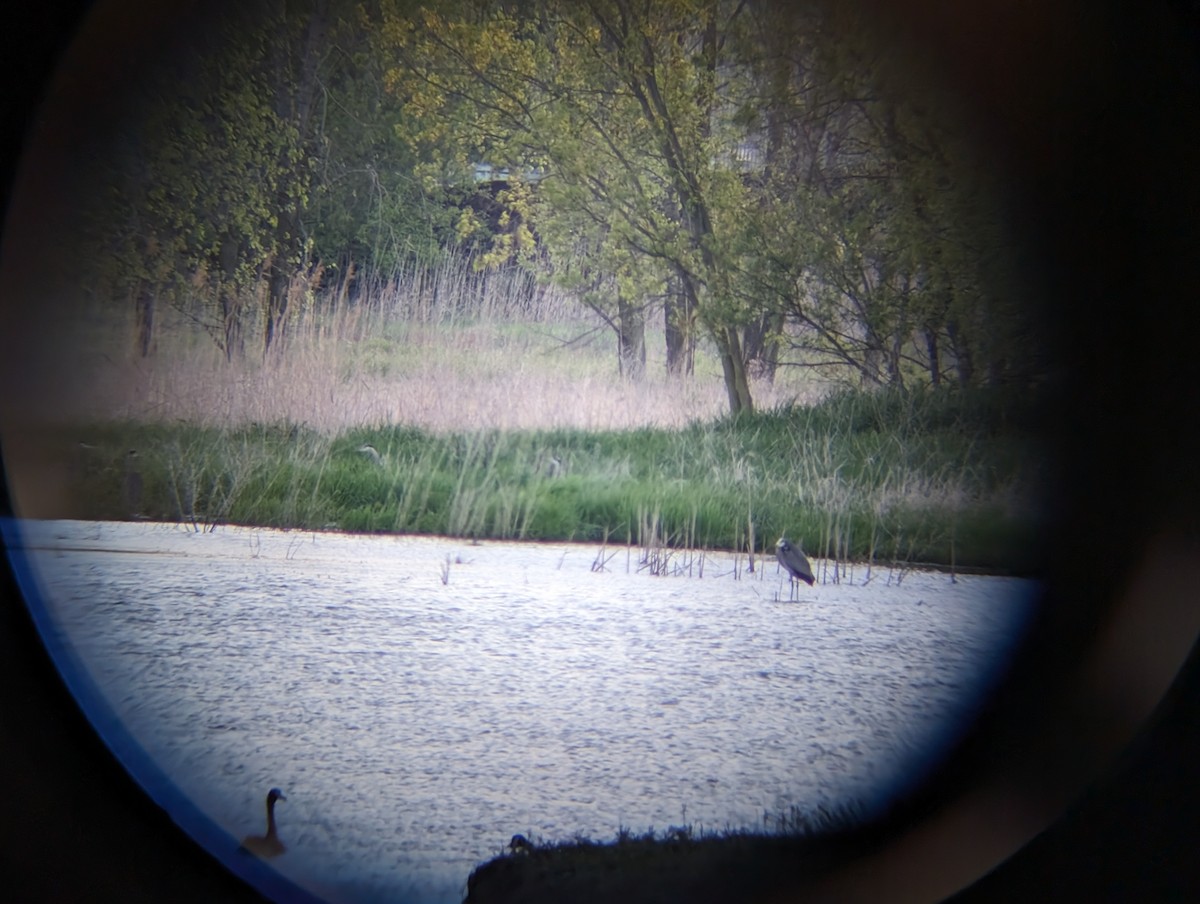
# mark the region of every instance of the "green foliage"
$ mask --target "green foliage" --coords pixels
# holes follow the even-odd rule
[[[962,111],[948,91],[931,88],[897,44],[873,32],[859,9],[845,6],[761,4],[722,9],[700,0],[635,8],[622,5],[546,3],[522,15],[490,3],[464,3],[437,14],[384,7],[381,32],[396,61],[387,79],[409,118],[408,141],[428,157],[427,177],[445,179],[471,159],[486,159],[515,171],[540,166],[548,178],[500,199],[521,222],[533,222],[541,242],[539,264],[614,324],[623,315],[617,301],[661,295],[666,277],[676,277],[723,360],[734,413],[750,406],[742,367],[750,354],[774,363],[782,346],[803,366],[854,373],[866,386],[940,382],[949,366],[963,385],[1032,375],[1036,356],[1018,340],[1028,332],[1017,298],[997,186],[976,157]],[[529,245],[502,233],[485,260],[524,256]]]
[[[299,266],[304,240],[291,222],[292,213],[306,204],[313,170],[300,124],[284,103],[297,78],[280,46],[299,41],[302,19],[253,15],[247,10],[206,10],[185,16],[159,57],[148,61],[135,87],[128,93],[91,170],[93,180],[81,200],[85,265],[84,278],[119,297],[132,290],[147,298],[160,297],[188,311],[231,355],[236,349],[264,268],[278,260]]]
[[[470,250],[476,267],[522,266],[572,292],[622,337],[642,329],[648,306],[672,303],[674,325],[719,358],[733,413],[752,410],[749,373],[786,365],[813,368],[857,386],[1030,384],[1045,370],[1030,306],[1015,275],[1017,246],[1003,212],[1003,173],[981,164],[965,110],[950,88],[931,85],[900,44],[876,33],[856,4],[563,2],[300,1],[197,10],[148,65],[88,153],[81,192],[89,289],[118,306],[132,295],[147,309],[139,327],[152,330],[154,300],[176,305],[233,357],[255,330],[270,336],[319,302],[329,311],[374,302],[400,271]],[[472,164],[483,160],[511,174],[490,200],[474,181]]]
[[[568,286],[619,330],[620,302],[661,294],[668,275],[676,279],[725,360],[732,399],[749,408],[750,398],[737,341],[727,327],[747,320],[749,312],[730,290],[737,262],[726,250],[737,245],[736,235],[724,226],[752,207],[744,187],[724,159],[732,138],[720,119],[714,87],[718,64],[716,35],[704,29],[718,13],[708,2],[684,2],[640,7],[547,3],[525,18],[488,4],[465,5],[459,15],[422,12],[407,16],[385,9],[383,32],[398,59],[389,81],[415,126],[409,139],[434,154],[429,174],[452,172],[470,159],[486,159],[518,173],[535,166],[546,173],[535,194],[520,182],[499,197],[517,228],[497,236],[487,260],[532,259],[532,235],[523,225],[532,221],[540,240],[541,257],[558,284]]]
[[[98,425],[87,433],[97,467],[81,470],[76,491],[81,516],[121,518],[133,515],[208,524],[226,521],[282,527],[423,533],[510,539],[570,540],[746,550],[752,521],[756,548],[769,554],[777,537],[786,533],[816,555],[850,561],[928,562],[1018,571],[1029,567],[1045,476],[1037,467],[1036,414],[1029,401],[987,393],[897,393],[841,394],[814,408],[791,408],[694,425],[683,430],[479,432],[438,436],[411,428],[360,429],[331,440],[286,425],[233,431],[131,424]],[[145,502],[136,514],[123,507],[121,462],[128,448],[138,448]],[[366,441],[381,453],[378,463],[357,450]]]
[[[333,4],[327,50],[323,50],[321,78],[326,94],[321,107],[320,162],[305,220],[313,237],[313,255],[331,268],[346,270],[353,264],[359,272],[391,274],[414,260],[425,263],[435,260],[452,229],[452,207],[444,203],[441,185],[426,191],[412,173],[419,163],[402,137],[408,130],[401,105],[385,84],[384,56],[368,7],[347,1]]]
[[[382,86],[383,75],[365,15],[354,0],[322,3],[254,3],[182,13],[158,56],[149,58],[92,152],[81,194],[81,281],[122,304],[132,291],[150,305],[164,302],[180,309],[232,356],[239,354],[248,333],[286,326],[292,280],[337,283],[355,274],[369,281],[374,270],[437,257],[440,230],[449,228],[439,194],[431,200],[413,181],[405,144],[397,138],[398,105]]]

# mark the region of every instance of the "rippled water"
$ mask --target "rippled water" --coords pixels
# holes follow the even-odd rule
[[[264,793],[277,785],[289,796],[277,811],[287,853],[271,863],[281,873],[333,900],[460,901],[470,869],[499,851],[514,832],[555,840],[689,824],[696,828],[761,827],[764,814],[848,802],[870,805],[921,768],[978,702],[981,689],[1018,637],[1036,587],[1020,580],[908,573],[899,585],[886,570],[805,589],[793,603],[773,560],[753,574],[735,573],[733,557],[705,555],[683,573],[651,577],[623,547],[595,572],[598,547],[573,544],[470,543],[446,538],[370,537],[229,528],[201,535],[173,525],[27,521],[22,534],[46,593],[46,612],[131,735],[182,792],[233,839],[263,831]]]

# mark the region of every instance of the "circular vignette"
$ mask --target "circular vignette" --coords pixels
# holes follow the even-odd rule
[[[1090,785],[1128,778],[1113,766],[1163,698],[1194,643],[1198,627],[1192,577],[1196,569],[1197,432],[1192,424],[1197,357],[1187,343],[1197,326],[1188,262],[1194,257],[1195,156],[1197,124],[1183,112],[1196,100],[1195,11],[1182,5],[1149,7],[1127,16],[1077,3],[1016,10],[992,1],[957,10],[915,2],[867,5],[895,40],[910,41],[928,68],[953,84],[976,110],[987,154],[1011,175],[1037,292],[1065,378],[1058,401],[1055,441],[1062,476],[1042,543],[1047,606],[1001,692],[938,778],[878,827],[874,851],[810,891],[843,900],[902,889],[912,901],[942,898],[985,874],[1063,813]],[[6,336],[26,338],[14,300],[33,296],[64,198],[55,199],[54,142],[78,139],[32,118],[33,128],[7,213],[0,290]],[[95,64],[105,53],[119,64],[156,27],[150,4],[142,4],[124,32],[97,10],[91,48],[73,50],[64,71]],[[43,663],[12,652],[13,681],[38,683],[43,706],[79,728]],[[132,784],[87,764],[98,786],[93,793],[121,800],[138,793]],[[46,376],[31,367],[6,373],[5,394],[24,393]],[[64,806],[52,781],[32,785],[47,813]],[[8,834],[4,849],[29,855],[30,870],[54,870]],[[1093,881],[1068,857],[1062,887]],[[49,743],[45,762],[71,761],[71,751]],[[14,723],[35,734],[36,721],[28,710]],[[163,839],[165,857],[185,857],[184,849]],[[152,813],[133,804],[126,812],[139,824]],[[91,808],[87,816],[104,825],[106,804]],[[82,870],[108,873],[101,857]],[[10,607],[14,639],[24,630]],[[103,755],[93,747],[83,757],[90,764]],[[122,833],[101,830],[96,845]],[[109,880],[137,883],[135,871]],[[1167,708],[1154,731],[1171,721]]]

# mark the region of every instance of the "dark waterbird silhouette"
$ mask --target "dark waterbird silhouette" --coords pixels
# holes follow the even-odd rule
[[[241,849],[246,852],[265,859],[277,856],[286,852],[286,847],[278,836],[274,812],[276,802],[280,800],[288,800],[278,788],[271,788],[266,798],[267,820],[267,830],[265,835],[259,836],[248,836],[241,842]]]
[[[803,581],[810,586],[814,584],[814,576],[809,561],[802,551],[783,536],[777,541],[776,552],[778,561],[789,574],[792,581],[798,580]]]
[[[511,852],[515,854],[527,854],[533,850],[533,844],[522,834],[518,833],[513,835],[508,846]]]

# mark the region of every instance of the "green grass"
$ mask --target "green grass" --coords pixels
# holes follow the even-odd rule
[[[846,561],[915,562],[1020,572],[1029,566],[1045,469],[1037,443],[1037,412],[1026,397],[941,391],[920,393],[838,394],[813,407],[792,407],[671,429],[588,431],[569,429],[435,433],[411,427],[358,428],[331,436],[286,423],[232,428],[116,422],[98,423],[60,438],[64,450],[80,439],[93,448],[76,450],[70,471],[75,517],[119,519],[135,516],[209,524],[224,522],[284,528],[436,534],[485,538],[633,543],[735,550],[770,548],[781,533],[801,541],[810,554]],[[142,487],[139,500],[129,499],[126,452],[135,448]],[[384,456],[381,466],[356,450],[368,442]]]

